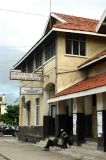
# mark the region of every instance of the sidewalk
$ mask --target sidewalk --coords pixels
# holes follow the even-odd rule
[[[95,144],[91,143],[89,146],[89,144],[85,144],[82,146],[71,146],[71,147],[66,149],[62,149],[59,147],[50,147],[50,151],[53,152],[59,153],[60,154],[67,155],[77,160],[106,160],[106,152],[98,151],[96,148]],[[47,141],[47,138],[46,140],[42,140],[42,141],[36,143],[35,145],[41,147],[43,151],[43,148],[45,145]]]

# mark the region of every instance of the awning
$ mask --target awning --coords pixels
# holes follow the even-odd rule
[[[85,79],[70,87],[56,94],[50,99],[48,99],[47,103],[51,103],[53,102],[60,101],[73,98],[85,96],[99,93],[106,92],[106,73],[103,73],[89,78],[87,79]]]

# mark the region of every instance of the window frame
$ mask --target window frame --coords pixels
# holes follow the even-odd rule
[[[86,35],[82,34],[74,33],[66,33],[65,38],[65,50],[66,54],[65,52],[66,55],[75,56],[86,57],[87,56],[86,53],[87,55],[86,50]],[[78,54],[75,54],[74,51],[74,42],[78,42]],[[81,52],[81,47],[84,48],[84,52]],[[83,41],[84,44],[83,45],[81,44]],[[81,54],[82,53],[84,54]]]
[[[56,50],[55,45],[56,47],[55,42],[55,37],[53,37],[49,39],[45,45],[45,63],[47,61],[56,55]]]

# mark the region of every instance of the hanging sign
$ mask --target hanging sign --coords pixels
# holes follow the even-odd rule
[[[43,93],[43,88],[39,88],[27,87],[22,87],[20,90],[20,94],[23,95],[42,95]]]
[[[42,80],[42,76],[39,74],[30,73],[26,73],[18,71],[14,70],[16,71],[12,70],[14,71],[10,71],[10,79],[13,80],[20,80],[33,81],[41,81]]]

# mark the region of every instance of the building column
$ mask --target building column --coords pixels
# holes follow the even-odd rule
[[[73,144],[76,145],[81,145],[82,142],[83,144],[84,140],[84,101],[83,97],[78,97],[80,98],[74,98],[73,103]]]
[[[85,96],[84,99],[84,113],[85,111],[84,116],[84,126],[85,138],[91,138],[92,136],[92,95],[88,96]]]
[[[59,132],[61,129],[65,129],[63,130],[67,131],[67,117],[66,113],[67,109],[66,106],[66,102],[64,101],[59,101],[61,102],[57,102],[57,109],[56,122],[55,120],[56,124],[55,129],[55,133],[57,136]]]
[[[106,153],[106,92],[104,93],[97,94],[97,124],[98,138],[98,144],[97,149],[100,150],[105,151]]]
[[[73,131],[73,99],[68,99],[67,101],[66,99],[67,111],[67,131],[68,135],[72,135]]]

